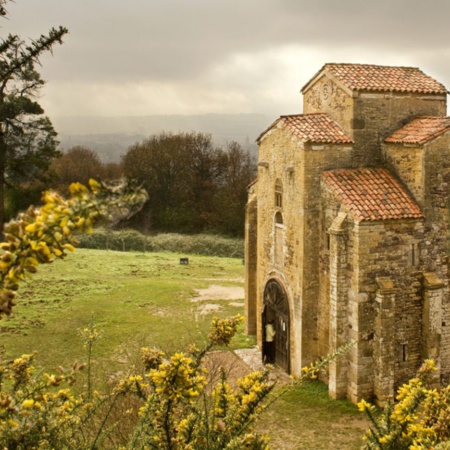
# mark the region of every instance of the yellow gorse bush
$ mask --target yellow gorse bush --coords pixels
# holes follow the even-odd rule
[[[143,378],[131,376],[121,382],[118,388],[122,395],[126,392],[135,394],[143,403],[138,412],[140,423],[128,448],[183,449],[268,449],[267,438],[253,433],[252,425],[274,385],[268,378],[268,372],[255,372],[237,381],[237,388],[232,390],[223,371],[221,381],[209,389],[206,370],[201,364],[206,353],[216,345],[228,344],[236,332],[238,324],[243,320],[241,316],[226,319],[213,318],[206,348],[201,349],[191,346],[187,352],[178,352],[169,356],[155,349],[143,348],[142,353],[146,372]]]
[[[367,432],[364,437],[365,443],[364,449],[397,450],[408,450],[445,449],[450,448],[450,391],[449,387],[439,390],[427,388],[427,380],[436,369],[434,362],[426,359],[417,376],[399,388],[395,403],[390,402],[378,416],[375,407],[364,400],[358,403],[359,409],[367,414],[372,423],[372,427]]]

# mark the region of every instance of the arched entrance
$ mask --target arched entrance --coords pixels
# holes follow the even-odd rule
[[[272,279],[267,284],[264,291],[264,305],[262,318],[263,330],[263,342],[265,342],[265,327],[268,322],[272,320],[275,330],[275,364],[287,372],[290,373],[290,354],[289,331],[290,327],[289,306],[286,294],[282,286],[277,281]],[[266,354],[264,344],[263,347],[263,363],[265,360]]]

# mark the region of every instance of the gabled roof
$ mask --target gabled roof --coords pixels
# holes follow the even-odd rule
[[[422,145],[431,140],[449,131],[450,131],[450,116],[443,117],[427,116],[422,116],[413,120],[402,128],[396,131],[389,137],[385,139],[385,142],[396,143],[406,143]]]
[[[407,67],[383,66],[363,64],[342,64],[330,63],[324,65],[314,77],[302,88],[302,92],[306,91],[313,81],[319,77],[323,73],[329,73],[349,89],[353,91],[364,91],[387,92],[393,91],[398,92],[405,92],[429,94],[447,94],[447,90],[444,85],[424,73],[419,68]]]
[[[365,168],[351,170],[343,169],[324,172],[322,178],[341,202],[349,209],[358,222],[394,219],[419,218],[424,217],[419,207],[399,183],[387,170],[380,168]]]
[[[257,138],[258,144],[270,130],[277,126],[284,126],[296,136],[304,142],[321,143],[353,143],[353,141],[346,133],[340,125],[325,113],[289,115],[282,116],[277,120]]]

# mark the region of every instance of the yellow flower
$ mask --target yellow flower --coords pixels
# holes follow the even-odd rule
[[[27,408],[31,408],[35,402],[33,399],[28,399],[22,402],[22,407]]]

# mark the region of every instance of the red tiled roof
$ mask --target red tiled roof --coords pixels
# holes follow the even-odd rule
[[[444,85],[422,72],[420,69],[411,67],[402,67],[384,66],[360,64],[340,64],[330,63],[324,65],[317,75],[323,71],[329,72],[351,90],[382,91],[411,92],[429,94],[446,94],[447,90]],[[302,90],[308,86],[309,82]]]
[[[343,169],[325,172],[321,175],[325,182],[332,190],[339,200],[348,207],[351,212],[358,221],[370,221],[392,219],[419,218],[424,217],[419,207],[398,182],[387,170],[380,168],[365,168],[350,170]]]
[[[325,113],[317,113],[313,114],[308,114],[290,115],[282,116],[277,120],[256,139],[258,143],[268,131],[278,124],[282,124],[287,128],[295,135],[304,142],[323,143],[353,143],[353,140],[348,136],[340,125]]]
[[[419,144],[421,145],[438,136],[450,131],[450,116],[444,117],[426,116],[422,116],[413,120],[402,128],[393,133],[390,137],[386,138],[384,142],[399,143],[404,143]]]

